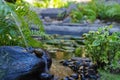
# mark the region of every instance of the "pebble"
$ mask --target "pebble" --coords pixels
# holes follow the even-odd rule
[[[68,67],[72,69],[75,73],[76,74],[70,74],[72,75],[68,77],[68,76],[63,79],[65,80],[79,80],[80,77],[80,80],[87,80],[92,79],[96,80],[100,77],[98,77],[98,73],[96,65],[92,63],[92,61],[88,58],[82,58],[76,57],[69,60],[70,61],[65,60],[60,63],[63,64],[63,65]]]
[[[78,74],[73,74],[69,77],[75,78],[73,79],[78,79],[79,78]]]
[[[51,74],[45,73],[41,73],[43,74],[40,74],[40,80],[51,80],[55,77]]]
[[[102,22],[98,19],[94,21],[94,24],[98,24]]]
[[[48,22],[52,22],[52,19],[51,18],[47,16],[48,17],[44,17],[44,21]]]

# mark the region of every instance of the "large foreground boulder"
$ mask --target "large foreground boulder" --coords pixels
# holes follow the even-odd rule
[[[29,52],[24,48],[16,46],[12,47],[14,46],[1,46],[0,49],[0,80],[41,80],[40,77],[41,74],[44,73],[48,72],[49,67],[50,69],[51,63],[52,63],[50,58],[48,54],[44,51],[41,49],[37,51],[36,52],[33,48],[33,50]]]

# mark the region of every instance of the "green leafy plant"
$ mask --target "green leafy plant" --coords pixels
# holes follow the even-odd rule
[[[107,65],[109,69],[110,68],[115,68],[120,67],[120,63],[119,65],[118,62],[120,58],[120,33],[116,32],[114,32],[114,33],[110,35],[109,30],[112,26],[107,26],[109,27],[99,28],[98,31],[90,31],[90,32],[83,35],[85,39],[85,46],[87,54],[87,56],[91,57],[94,62],[98,64],[99,67],[105,68]]]
[[[78,22],[79,23],[83,16],[82,12],[81,14],[80,12],[77,8],[76,10],[73,10],[70,15],[72,19],[72,22]]]
[[[0,6],[1,4],[0,9],[0,35],[1,33],[0,37],[1,41],[0,40],[0,45],[15,45],[26,46],[25,42],[25,40],[27,44],[28,42],[28,46],[39,46],[40,48],[41,44],[42,43],[35,41],[35,40],[31,38],[31,33],[30,29],[33,25],[34,26],[39,28],[39,33],[42,33],[43,35],[44,30],[41,22],[36,13],[30,10],[29,5],[27,3],[20,1],[19,1],[16,3],[15,4],[7,3],[3,0],[4,1],[0,1]]]
[[[96,2],[98,12],[98,16],[100,19],[111,20],[116,20],[116,21],[120,20],[120,13],[119,15],[120,9],[119,10],[120,6],[118,3],[110,3],[112,2],[107,3],[103,2],[99,3],[101,2]]]
[[[43,1],[35,1],[33,5],[37,7],[46,8],[50,5],[49,4],[50,0],[43,0],[45,1],[41,0]]]
[[[82,56],[82,49],[83,48],[79,47],[75,49],[75,56],[83,57]]]
[[[119,3],[113,3],[109,2],[109,4],[107,1],[107,3],[103,0],[98,1],[100,0],[92,0],[91,2],[85,3],[79,3],[77,9],[71,12],[70,16],[72,17],[72,22],[81,22],[82,20],[91,21],[89,22],[93,22],[97,19],[96,18],[104,20],[114,21],[112,20],[119,21],[120,19],[120,12],[119,14],[120,10],[120,6]]]
[[[85,57],[85,53],[86,54],[84,46],[81,46],[75,49],[75,56],[81,57]]]
[[[72,11],[70,15],[71,16],[73,21],[71,22],[81,22],[83,20],[88,20],[92,22],[96,19],[97,16],[96,11],[96,6],[94,2],[90,2],[88,3],[79,3],[77,9]]]
[[[19,41],[21,38],[22,37],[18,35],[20,35],[18,28],[16,26],[14,19],[11,14],[12,13],[14,12],[9,8],[7,4],[4,3],[6,2],[0,1],[0,6],[1,4],[0,9],[0,27],[1,25],[0,30],[0,35],[1,33],[0,38],[1,39],[0,42],[1,40],[0,45],[7,45],[12,44],[10,45],[14,44],[17,45],[15,44],[20,43],[20,41]],[[15,38],[16,37],[18,38]],[[22,43],[22,40],[21,41]]]

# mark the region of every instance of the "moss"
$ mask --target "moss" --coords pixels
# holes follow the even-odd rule
[[[99,71],[101,76],[100,80],[120,80],[120,74],[113,74],[109,72],[101,70]]]

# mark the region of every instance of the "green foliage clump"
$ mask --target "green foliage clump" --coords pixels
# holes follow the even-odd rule
[[[98,64],[98,66],[103,67],[101,68],[105,68],[107,65],[109,69],[110,68],[117,68],[119,67],[120,69],[120,64],[118,62],[120,59],[120,33],[118,32],[114,32],[114,33],[110,35],[109,30],[111,27],[112,26],[107,26],[109,27],[99,28],[98,31],[90,31],[90,32],[83,35],[85,39],[85,48],[87,52],[87,56],[91,57],[94,62]]]
[[[82,22],[80,21],[85,20],[91,22],[95,21],[97,17],[98,18],[104,20],[114,20],[119,21],[120,19],[120,7],[119,3],[115,3],[107,2],[107,3],[102,0],[103,1],[93,0],[91,2],[85,3],[79,3],[77,9],[72,11],[70,15],[72,18],[72,22]]]
[[[43,0],[41,1],[35,1],[33,4],[34,6],[42,8],[58,8],[67,7],[68,4],[66,4],[68,3],[62,0]]]
[[[117,3],[96,3],[98,10],[98,16],[100,19],[111,20],[116,20],[116,21],[120,20],[120,12],[119,14],[120,10],[120,5]]]
[[[0,1],[0,6],[1,4],[0,9],[0,35],[1,33],[0,37],[1,41],[0,39],[0,45],[13,45],[26,46],[25,41],[26,39],[26,41],[28,44],[28,46],[39,46],[41,45],[40,42],[38,42],[34,40],[31,38],[31,34],[30,27],[34,26],[33,25],[38,27],[41,33],[44,32],[41,21],[39,19],[36,13],[30,10],[29,5],[27,3],[20,1],[16,2],[15,4],[9,3],[7,3],[3,0],[4,1]],[[25,39],[24,38],[25,36]]]
[[[75,52],[75,56],[83,57],[82,56],[82,49],[83,48],[80,47],[76,48]]]
[[[1,4],[0,9],[0,35],[1,33],[0,38],[0,45],[7,45],[12,44],[10,45],[14,44],[15,44],[15,45],[19,43],[22,44],[21,42],[23,41],[20,42],[20,40],[22,37],[20,35],[18,28],[16,26],[15,21],[13,17],[14,12],[11,10],[7,4],[5,4],[5,2],[0,1],[0,6]]]
[[[35,1],[33,5],[37,7],[46,8],[50,5],[49,4],[50,0],[46,0],[42,1]]]
[[[71,22],[80,22],[82,20],[88,20],[92,22],[96,19],[97,15],[96,13],[97,11],[96,6],[94,2],[91,2],[87,3],[79,3],[77,9],[72,11],[70,15],[71,16],[73,21]]]

